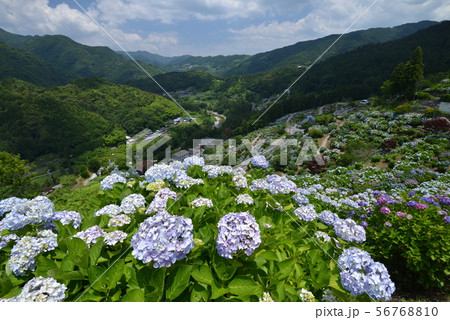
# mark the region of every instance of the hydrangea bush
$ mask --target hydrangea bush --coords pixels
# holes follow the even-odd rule
[[[363,181],[366,177],[361,173],[337,175],[332,179],[308,175],[297,178],[276,174],[260,158],[253,166],[257,168],[246,171],[224,166],[205,166],[201,158],[191,158],[182,163],[163,164],[151,167],[143,177],[133,176],[126,179],[119,174],[104,179],[98,197],[98,205],[85,212],[55,211],[51,202],[43,197],[31,200],[13,198],[0,201],[0,300],[5,301],[357,301],[390,300],[396,286],[391,279],[390,267],[385,260],[390,251],[377,252],[375,244],[394,239],[392,232],[422,220],[421,215],[435,215],[432,222],[440,227],[434,231],[445,239],[450,224],[446,221],[450,192],[430,193],[440,184],[414,184],[416,195],[405,195],[406,190],[355,192],[345,186],[353,181],[352,174]],[[406,201],[415,201],[427,206],[408,206]],[[448,255],[439,257],[435,250],[435,260],[448,261]],[[385,227],[384,222],[390,222],[392,227]]]

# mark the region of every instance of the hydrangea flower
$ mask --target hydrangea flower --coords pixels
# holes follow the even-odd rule
[[[235,199],[235,201],[239,204],[243,204],[250,205],[254,204],[253,198],[248,194],[239,194]]]
[[[259,299],[259,302],[274,302],[269,292],[263,292],[263,294],[262,298]]]
[[[446,223],[450,223],[450,216],[445,216],[443,219],[444,222]]]
[[[100,185],[102,190],[106,191],[107,190],[111,190],[114,188],[114,184],[117,183],[125,183],[127,182],[125,178],[120,175],[116,173],[113,173],[102,180],[101,185]]]
[[[450,197],[444,196],[446,197],[444,197],[440,200],[440,204],[448,206],[450,206]]]
[[[144,196],[140,194],[130,194],[130,195],[126,197],[121,201],[121,205],[120,208],[123,213],[128,214],[132,214],[136,213],[137,209],[145,207],[146,204]]]
[[[122,210],[120,206],[112,204],[110,204],[95,212],[94,216],[109,215],[107,216],[113,217],[117,216],[122,213]]]
[[[383,224],[388,227],[392,227],[392,224],[389,222],[387,221]]]
[[[303,206],[298,208],[294,210],[294,214],[300,219],[304,221],[312,221],[319,217],[318,216],[315,210],[313,205],[309,204],[310,205]]]
[[[251,162],[253,166],[265,169],[269,166],[269,163],[265,157],[266,156],[260,155],[256,155],[251,158]]]
[[[410,200],[412,201],[408,201],[406,205],[409,207],[414,207],[416,206],[418,202],[416,201]]]
[[[233,182],[237,189],[245,188],[249,187],[248,186],[247,180],[244,175],[235,175],[234,177],[233,175],[232,182]]]
[[[0,237],[0,249],[5,248],[3,247],[7,246],[8,242],[12,241],[17,242],[21,238],[14,234],[7,234],[9,235],[1,236]]]
[[[199,165],[197,166],[203,167],[205,164],[204,158],[196,156],[190,156],[192,157],[185,158],[183,161],[183,165],[184,169],[186,169],[190,166],[195,165]]]
[[[77,228],[81,225],[82,219],[80,213],[73,211],[59,211],[54,213],[52,220],[60,221],[63,225],[67,225],[73,222],[73,228]]]
[[[17,205],[22,205],[29,201],[27,200],[29,199],[23,199],[15,197],[11,197],[0,201],[0,217],[2,217],[5,213],[9,212]]]
[[[344,288],[350,291],[351,294],[355,296],[366,293],[371,297],[378,300],[388,300],[395,290],[395,284],[391,281],[387,270],[383,264],[374,261],[367,252],[352,246],[351,248],[344,250],[338,260],[338,265],[341,270],[341,282]]]
[[[338,300],[336,296],[335,296],[330,288],[328,288],[324,290],[322,297],[322,301],[325,302],[338,302]]]
[[[361,243],[366,240],[366,233],[363,226],[357,225],[355,221],[351,219],[341,219],[336,221],[334,226],[334,230],[337,236],[342,239],[348,242],[352,242]]]
[[[104,234],[104,240],[107,245],[112,246],[118,243],[119,242],[121,243],[127,238],[128,234],[122,231],[118,230]]]
[[[338,215],[330,211],[326,210],[324,210],[318,216],[320,221],[329,226],[334,226],[335,222],[339,220],[339,219]]]
[[[95,225],[95,226],[89,228],[84,231],[79,232],[73,236],[81,239],[88,244],[88,246],[97,242],[98,238],[103,237],[105,237],[106,234],[104,230],[102,230],[99,226]]]
[[[65,297],[65,292],[67,288],[64,284],[58,283],[55,279],[51,278],[46,278],[39,276],[41,277],[36,277],[27,282],[18,296],[8,299],[0,299],[0,301],[7,302],[57,302],[62,301]]]
[[[331,241],[331,237],[326,233],[322,231],[316,231],[315,235],[317,239],[322,241],[326,243],[326,242],[330,242]]]
[[[172,180],[174,176],[177,169],[176,169],[169,165],[165,164],[158,164],[151,167],[145,172],[145,176],[146,180],[150,183],[160,180],[164,181],[165,180]]]
[[[270,193],[275,195],[278,194],[287,194],[292,192],[296,192],[297,188],[296,184],[293,182],[287,179],[286,177],[274,174],[272,175],[268,175],[265,180],[269,183],[268,188]]]
[[[293,200],[299,204],[303,205],[304,204],[308,204],[309,202],[308,198],[305,196],[301,194],[298,193],[293,196]]]
[[[217,178],[221,173],[222,175],[222,171],[220,167],[215,165],[206,165],[205,167],[204,165],[202,171],[208,173],[208,178]]]
[[[109,220],[108,225],[110,227],[120,227],[131,223],[131,219],[128,215],[124,214],[119,215],[115,216],[114,216]]]
[[[175,174],[175,175],[172,182],[174,183],[177,188],[189,188],[194,185],[198,184],[202,184],[205,182],[201,179],[195,179],[187,175],[185,171],[181,170],[178,170]]]
[[[36,267],[35,259],[41,252],[45,252],[53,250],[57,247],[57,235],[49,230],[45,230],[38,232],[37,237],[27,236],[22,237],[13,247],[11,251],[11,255],[8,264],[11,271],[17,276],[24,276],[28,270],[34,271]]]
[[[269,183],[264,179],[256,179],[254,180],[253,180],[251,185],[250,186],[250,190],[252,191],[263,190],[267,190],[269,187]]]
[[[146,210],[146,214],[150,214],[156,212],[165,211],[167,204],[167,200],[170,198],[177,200],[178,198],[176,192],[172,191],[168,188],[164,188],[159,190],[150,204],[149,208]]]
[[[197,208],[198,207],[205,206],[209,208],[213,207],[213,204],[211,200],[206,198],[198,198],[194,200],[191,203],[192,206]]]
[[[184,259],[194,246],[193,235],[193,227],[191,219],[178,216],[173,216],[166,212],[161,212],[156,215],[147,219],[140,225],[139,229],[133,236],[131,240],[131,244],[133,248],[133,256],[144,263],[148,263],[154,261],[153,267],[157,268],[170,266],[178,260]]]
[[[391,210],[387,207],[384,206],[380,208],[380,212],[387,215],[390,214]]]
[[[150,183],[146,186],[146,190],[149,191],[158,191],[163,188],[164,188],[165,184],[166,183],[162,180],[157,180],[157,181]]]
[[[312,302],[316,301],[315,297],[314,297],[313,293],[303,288],[302,287],[300,294],[299,293],[301,301],[306,302]]]
[[[218,228],[219,234],[216,241],[218,254],[223,257],[229,259],[233,259],[232,255],[236,253],[240,250],[244,250],[246,255],[250,256],[256,248],[258,248],[261,243],[260,230],[255,218],[249,212],[238,212],[236,213],[229,213],[221,218],[218,224]]]
[[[425,204],[419,203],[418,202],[415,206],[416,209],[423,210],[428,208],[429,207]]]

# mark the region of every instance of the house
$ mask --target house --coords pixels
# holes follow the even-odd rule
[[[189,152],[186,150],[181,150],[172,155],[172,160],[177,161],[182,161],[186,158],[189,157]]]

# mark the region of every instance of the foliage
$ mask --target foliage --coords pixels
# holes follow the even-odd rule
[[[424,129],[431,131],[441,131],[445,132],[450,130],[450,122],[448,119],[444,118],[440,118],[436,119],[431,119],[427,120],[424,124]]]
[[[31,171],[27,161],[21,159],[19,155],[15,155],[7,153],[2,151],[0,154],[0,198],[5,198],[14,195],[19,196],[24,194],[25,190],[22,188],[29,182],[30,178],[25,176],[27,174]]]

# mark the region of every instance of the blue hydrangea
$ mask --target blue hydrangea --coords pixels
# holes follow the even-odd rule
[[[146,202],[144,197],[140,194],[132,194],[122,199],[120,208],[123,213],[128,214],[132,214],[136,213],[137,209],[142,208],[146,206]]]
[[[206,198],[197,198],[190,202],[191,206],[198,208],[197,207],[205,206],[209,208],[213,207],[213,204],[211,200]]]
[[[293,196],[293,200],[299,204],[304,205],[302,204],[307,204],[309,203],[309,199],[305,196],[301,194],[298,193]]]
[[[201,179],[195,179],[189,176],[188,176],[186,172],[182,170],[178,170],[175,174],[172,182],[174,183],[177,188],[189,188],[194,185],[198,184],[202,184],[205,182]]]
[[[133,248],[132,255],[137,259],[146,264],[154,260],[153,268],[157,268],[170,266],[178,260],[184,259],[194,246],[193,231],[193,227],[191,219],[178,216],[173,216],[166,212],[161,212],[156,215],[147,219],[139,225],[139,230],[134,234],[131,240],[131,244]]]
[[[106,236],[106,232],[99,227],[100,226],[95,225],[95,226],[89,228],[83,231],[79,232],[73,236],[81,239],[88,244],[88,246],[97,242],[98,238]]]
[[[63,225],[67,225],[73,222],[73,226],[74,228],[78,228],[81,224],[82,220],[80,213],[73,211],[59,211],[54,213],[52,220],[60,221]]]
[[[220,167],[219,166],[211,165],[205,165],[202,170],[203,172],[207,172],[208,174],[208,178],[216,178],[223,173]]]
[[[46,278],[39,276],[41,277],[36,277],[27,282],[18,296],[8,299],[0,299],[0,301],[7,302],[57,302],[62,301],[65,297],[65,292],[67,288],[64,284],[58,283],[55,279],[51,278]]]
[[[235,175],[234,177],[233,175],[232,181],[237,189],[246,188],[248,187],[248,185],[246,177],[243,175]]]
[[[294,210],[294,214],[300,219],[304,221],[312,221],[319,217],[318,216],[315,210],[313,205],[309,204],[310,205],[303,206],[298,208]]]
[[[204,158],[196,156],[190,156],[192,157],[185,158],[183,161],[183,168],[186,169],[190,166],[195,165],[197,165],[203,167],[205,164]]]
[[[366,233],[364,227],[357,225],[355,221],[351,219],[340,219],[335,222],[334,226],[334,230],[337,236],[342,239],[348,242],[352,242],[361,243],[366,240]]]
[[[293,182],[287,179],[286,177],[273,174],[274,175],[269,175],[266,177],[266,181],[267,181],[269,185],[268,186],[269,192],[274,195],[279,194],[288,194],[292,192],[296,192],[297,188],[296,184]]]
[[[149,208],[146,210],[146,214],[152,214],[150,213],[165,211],[166,209],[167,204],[167,200],[170,198],[177,200],[178,198],[176,192],[172,191],[168,188],[163,188],[159,190],[150,204]]]
[[[244,250],[246,255],[250,256],[261,243],[260,230],[255,218],[249,212],[239,212],[235,213],[231,213],[227,214],[221,218],[218,224],[218,228],[219,234],[216,241],[218,254],[223,257],[229,259],[233,259],[232,255],[237,253],[240,250]]]
[[[330,211],[326,210],[323,210],[319,215],[319,220],[325,224],[329,226],[334,226],[335,222],[339,220],[339,219],[338,215]]]
[[[49,230],[45,230],[38,232],[37,237],[27,236],[22,237],[13,247],[11,251],[11,255],[8,264],[11,271],[17,276],[24,276],[28,270],[34,271],[36,267],[35,259],[41,252],[45,252],[53,250],[57,247],[57,235]]]
[[[265,169],[269,166],[269,163],[266,158],[262,155],[256,155],[251,158],[251,162],[253,166]]]
[[[0,236],[0,249],[1,249],[8,245],[8,243],[12,241],[17,242],[21,238],[14,234],[7,234],[9,235]]]
[[[364,293],[368,294],[371,298],[378,300],[389,300],[395,289],[395,284],[391,281],[387,270],[383,264],[374,261],[367,252],[357,248],[352,247],[343,251],[338,260],[338,265],[341,270],[341,282],[344,288],[349,291],[352,295],[356,296]]]
[[[114,184],[117,183],[126,183],[126,179],[120,175],[116,173],[113,173],[102,180],[101,185],[100,185],[102,190],[111,190],[114,188]]]
[[[127,238],[128,234],[122,231],[118,230],[104,234],[104,240],[105,244],[110,245],[108,246],[113,246],[119,242],[121,243]]]
[[[4,231],[2,230],[6,230],[15,231],[21,229],[27,225],[29,221],[28,220],[26,216],[22,213],[18,212],[10,212],[5,215],[5,216],[0,222],[0,232]]]
[[[110,227],[120,227],[131,223],[131,219],[128,215],[124,214],[119,215],[115,216],[114,216],[109,220],[108,225]]]
[[[151,167],[145,172],[145,176],[146,180],[150,183],[155,182],[159,180],[167,180],[171,181],[173,178],[177,169],[169,165],[165,164],[158,164]]]
[[[111,204],[112,205],[108,205],[99,210],[95,212],[94,216],[109,215],[107,216],[113,217],[118,215],[122,213],[122,211],[121,207],[117,205]]]
[[[254,204],[253,198],[248,194],[240,194],[236,197],[235,201],[239,204],[243,204],[250,205]]]
[[[0,201],[0,217],[1,217],[6,213],[11,211],[14,207],[18,205],[22,205],[27,202],[28,202],[28,199],[23,199],[15,197],[11,197]]]
[[[253,179],[251,186],[250,184],[250,189],[251,191],[266,190],[269,188],[269,183],[264,179],[255,179],[254,181]]]

